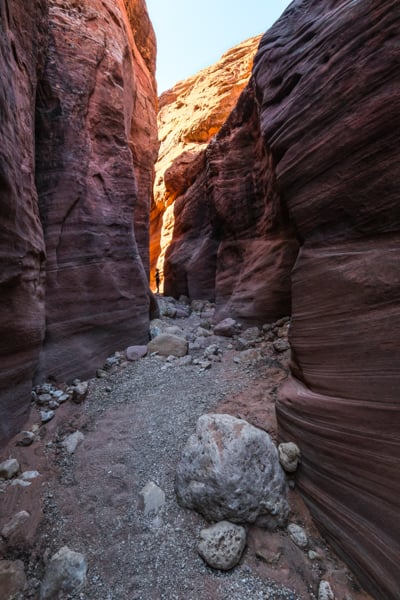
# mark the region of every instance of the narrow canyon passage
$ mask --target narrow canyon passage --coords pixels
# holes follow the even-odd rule
[[[182,358],[151,356],[129,363],[111,357],[97,378],[90,380],[89,395],[81,406],[64,404],[44,429],[33,458],[28,449],[18,448],[22,470],[38,468],[38,460],[45,460],[47,467],[33,485],[40,488],[44,503],[44,517],[31,556],[28,575],[29,589],[25,597],[37,599],[39,581],[43,578],[44,561],[64,545],[83,554],[88,562],[87,583],[78,597],[82,600],[287,600],[317,600],[320,578],[331,580],[338,598],[371,599],[360,591],[348,570],[334,555],[317,532],[296,490],[290,491],[291,521],[306,526],[309,542],[306,550],[296,547],[286,530],[271,532],[255,527],[248,527],[248,546],[238,567],[227,573],[209,568],[196,551],[200,530],[209,525],[201,516],[178,505],[174,490],[175,470],[188,437],[193,433],[198,417],[207,412],[229,413],[269,432],[275,440],[277,435],[274,405],[281,385],[287,379],[289,352],[284,335],[288,328],[280,325],[262,331],[251,328],[242,332],[244,338],[215,336],[209,320],[196,311],[186,318],[169,318],[153,321],[153,326],[191,339],[190,355]],[[158,495],[145,501],[142,492],[151,481],[166,495],[158,504]],[[65,440],[77,430],[83,439],[74,451],[68,451]],[[219,349],[218,360],[207,361],[204,357],[215,344]],[[163,301],[169,312],[180,304]],[[18,500],[28,499],[29,489]],[[7,507],[12,515],[16,505]]]

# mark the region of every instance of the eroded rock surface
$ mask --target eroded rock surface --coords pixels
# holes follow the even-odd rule
[[[175,487],[179,502],[185,507],[195,509],[211,521],[229,520],[235,523],[255,523],[260,526],[272,529],[285,524],[289,510],[286,498],[286,485],[284,472],[280,467],[277,450],[268,434],[243,420],[227,415],[208,414],[201,416],[197,423],[196,432],[189,438],[176,472]]]
[[[177,84],[170,90],[162,94],[159,100],[159,114],[158,118],[160,143],[159,157],[156,166],[155,194],[151,217],[151,280],[153,284],[154,271],[157,264],[160,268],[162,279],[167,278],[165,292],[169,294],[175,289],[164,270],[164,259],[170,243],[176,234],[174,229],[175,213],[174,201],[184,194],[204,168],[205,162],[204,152],[210,140],[219,130],[235,105],[240,94],[249,79],[254,55],[260,40],[260,36],[247,40],[225,53],[217,63],[201,71],[192,77]],[[192,298],[208,297],[193,293]]]
[[[398,203],[398,135],[400,120],[399,71],[400,50],[399,39],[400,11],[398,1],[386,0],[378,3],[316,0],[294,2],[262,40],[255,62],[254,76],[261,113],[261,133],[272,154],[277,184],[302,245],[292,277],[293,309],[290,335],[293,377],[278,406],[279,423],[284,441],[297,441],[303,456],[297,480],[320,527],[354,568],[376,598],[396,600],[398,593],[398,563],[400,533],[398,464],[400,459],[398,417],[400,300],[399,255],[400,213]]]
[[[34,148],[35,94],[43,66],[47,32],[47,4],[45,0],[33,0],[28,3],[18,0],[7,0],[0,3],[1,26],[0,31],[0,136],[1,140],[0,153],[1,234],[0,243],[0,304],[1,324],[0,347],[0,444],[22,425],[27,416],[32,379],[45,329],[43,266],[45,255],[42,227],[40,222],[34,176],[35,155]]]
[[[92,1],[36,0],[27,4],[19,0],[1,3],[1,118],[0,182],[3,206],[1,252],[1,334],[0,353],[2,368],[0,383],[1,439],[9,438],[26,419],[34,373],[38,383],[48,376],[61,380],[91,374],[116,347],[148,342],[149,305],[154,306],[148,290],[148,224],[155,158],[158,146],[156,129],[155,40],[143,0]]]

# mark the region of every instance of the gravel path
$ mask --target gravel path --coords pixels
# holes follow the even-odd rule
[[[313,528],[307,513],[294,512],[295,521],[308,525],[314,549],[324,555],[324,561],[310,561],[305,552],[293,545],[285,531],[272,535],[256,528],[249,529],[248,545],[240,564],[230,572],[219,572],[208,567],[195,551],[199,533],[207,524],[202,517],[178,506],[174,492],[175,468],[188,437],[193,433],[198,417],[207,412],[226,412],[243,418],[275,434],[273,403],[280,383],[286,377],[289,352],[275,353],[271,339],[267,335],[247,350],[239,349],[233,339],[211,336],[190,348],[192,358],[202,360],[205,345],[217,343],[222,351],[222,360],[205,369],[198,364],[182,364],[182,359],[169,361],[155,355],[116,367],[104,377],[91,380],[88,398],[81,406],[71,407],[47,435],[46,461],[56,469],[56,474],[43,483],[44,518],[33,552],[29,556],[20,556],[28,566],[29,591],[24,598],[36,599],[47,559],[64,545],[85,555],[89,565],[87,585],[77,598],[88,600],[315,600],[321,576],[327,573],[337,581],[345,580],[348,590],[350,580],[346,569],[331,553]],[[158,514],[145,515],[141,491],[148,482],[153,482],[165,492],[165,504]],[[196,342],[194,333],[200,322],[200,316],[193,313],[189,319],[164,319],[165,324],[179,326]],[[79,428],[85,437],[73,455],[69,455],[60,443],[67,435]],[[365,600],[353,586],[353,595],[337,596],[348,600]]]

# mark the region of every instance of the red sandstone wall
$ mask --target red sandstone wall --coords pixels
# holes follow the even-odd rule
[[[3,62],[0,73],[2,147],[0,156],[4,235],[2,239],[1,322],[0,351],[2,358],[0,401],[2,434],[5,438],[23,423],[30,400],[30,390],[35,369],[38,381],[50,376],[61,380],[91,375],[107,355],[128,344],[147,341],[150,298],[146,270],[148,266],[148,225],[154,162],[158,148],[156,125],[156,92],[154,78],[155,40],[142,0],[56,0],[25,2],[3,0],[0,4],[2,21],[7,25],[0,33]],[[47,53],[44,71],[37,77],[37,69],[44,62],[38,48]],[[146,26],[147,47],[140,29],[141,17]],[[49,11],[49,29],[44,28],[47,7]]]
[[[46,2],[42,0],[32,0],[27,3],[14,0],[1,0],[0,5],[0,195],[1,202],[0,217],[1,226],[0,247],[0,315],[1,323],[0,346],[0,443],[21,425],[26,417],[30,399],[31,382],[44,332],[45,321],[44,308],[44,285],[43,266],[45,255],[42,229],[39,218],[34,177],[34,140],[33,135],[35,112],[34,101],[38,78],[44,62],[43,51],[47,26]]]
[[[293,274],[292,377],[277,408],[282,438],[297,441],[304,457],[297,481],[318,523],[333,544],[359,574],[368,589],[380,600],[396,600],[399,593],[400,522],[399,516],[400,465],[399,410],[400,251],[399,166],[400,96],[400,4],[395,0],[372,2],[306,0],[294,2],[276,25],[263,38],[255,63],[255,79],[260,106],[262,134],[274,158],[277,184],[302,245]]]

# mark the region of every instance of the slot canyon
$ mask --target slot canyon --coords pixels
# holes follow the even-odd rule
[[[158,96],[156,78],[157,39],[144,0],[0,0],[0,192],[1,196],[0,279],[0,598],[7,600],[79,598],[83,600],[398,600],[400,596],[400,406],[398,396],[400,380],[400,209],[398,200],[400,108],[400,6],[397,0],[294,0],[266,33],[243,41],[223,54],[219,60]],[[207,557],[210,545],[220,561],[221,547],[228,544],[230,556],[238,536],[245,536],[234,566]],[[285,447],[297,450],[295,468],[284,462]],[[258,488],[268,472],[271,497]],[[215,547],[216,526],[230,527]]]

